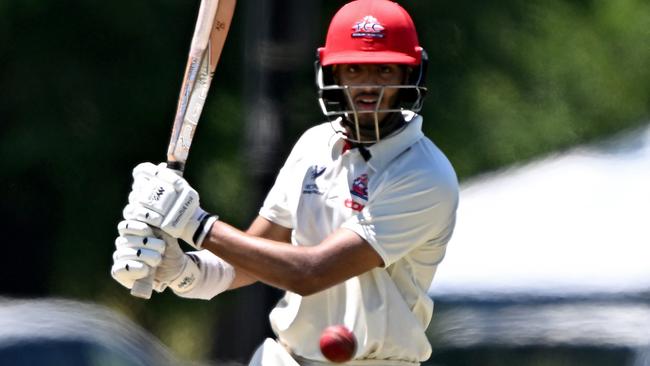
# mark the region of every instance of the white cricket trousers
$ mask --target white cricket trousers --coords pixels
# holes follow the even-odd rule
[[[284,347],[271,338],[267,338],[259,348],[255,352],[251,359],[249,366],[302,366],[298,364]]]
[[[252,357],[249,366],[320,366],[337,365],[332,363],[309,360],[300,358],[296,359],[281,345],[271,338],[267,338],[256,351]],[[369,366],[419,366],[419,363],[414,363],[398,361],[378,360],[360,360],[347,363],[348,365]]]

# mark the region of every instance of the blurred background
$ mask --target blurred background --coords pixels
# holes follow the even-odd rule
[[[505,353],[516,365],[647,365],[650,327],[636,327],[634,341],[584,341],[584,336],[548,338],[553,331],[532,326],[530,333],[493,338],[494,328],[475,329],[473,341],[455,339],[449,331],[493,324],[513,324],[502,334],[529,327],[526,316],[513,319],[506,310],[514,306],[542,325],[559,305],[627,303],[610,311],[632,315],[629,324],[647,324],[649,317],[648,279],[620,288],[616,287],[647,275],[649,265],[635,264],[637,277],[615,277],[629,258],[644,258],[648,264],[648,174],[624,174],[608,165],[597,165],[598,175],[585,175],[593,159],[574,160],[567,169],[538,170],[531,180],[508,180],[553,157],[561,157],[620,136],[613,151],[637,151],[631,172],[650,170],[650,161],[642,160],[650,110],[650,4],[647,0],[429,1],[400,0],[415,20],[421,43],[429,53],[428,96],[424,110],[426,134],[450,157],[463,187],[457,235],[450,243],[449,257],[439,269],[440,288],[432,287],[431,294],[438,301],[430,334],[436,351],[430,362],[437,365],[502,365]],[[246,360],[263,337],[269,334],[266,316],[280,292],[262,285],[226,293],[211,301],[185,300],[166,293],[145,301],[133,298],[109,276],[116,226],[130,186],[130,171],[139,161],[164,161],[179,89],[199,4],[199,0],[115,1],[77,0],[55,1],[1,0],[0,5],[0,156],[2,160],[0,218],[4,244],[0,258],[0,295],[11,298],[62,298],[101,305],[140,326],[182,360],[211,363]],[[324,120],[318,108],[313,66],[316,48],[322,46],[330,17],[346,0],[240,0],[188,162],[186,177],[200,192],[203,206],[243,229],[249,224],[294,141],[305,129]],[[589,268],[559,291],[552,286],[532,287],[546,277],[541,269],[527,282],[528,263],[548,263],[549,257],[529,253],[559,238],[566,238],[552,247],[553,258],[563,258],[563,269],[582,268],[581,259],[592,252],[625,253],[629,256],[615,258],[620,267],[597,271],[613,261],[606,254],[588,262]],[[561,334],[578,328],[593,333],[610,327],[609,316],[575,310],[555,318]],[[517,292],[461,280],[466,275],[489,280],[491,272],[501,286],[516,278]],[[631,219],[633,235],[605,235],[609,240],[596,250],[589,246],[599,235],[584,237],[575,233],[626,233]],[[566,211],[568,216],[549,222],[534,215],[523,224],[512,219],[526,217],[546,203],[549,218]],[[583,189],[614,175],[621,178],[594,191]],[[592,219],[577,208],[618,218],[614,221]],[[594,316],[587,323],[605,320],[594,328],[575,320],[586,313]],[[563,192],[563,200],[539,199],[551,195],[548,186]],[[620,192],[640,192],[617,205]],[[479,225],[495,228],[485,242]],[[601,276],[583,286],[581,280],[594,274]],[[581,225],[560,225],[579,216]],[[555,266],[543,266],[553,274],[563,273]],[[498,235],[522,227],[506,239]],[[494,268],[515,268],[509,273],[499,273]],[[581,192],[583,200],[572,200],[573,192]],[[544,240],[527,240],[544,232]],[[539,356],[549,348],[553,357]],[[607,150],[602,157],[620,156]],[[562,180],[578,184],[557,186]],[[570,347],[577,342],[577,357]]]

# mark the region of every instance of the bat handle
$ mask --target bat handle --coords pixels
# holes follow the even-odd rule
[[[167,160],[167,168],[168,168],[175,171],[178,175],[182,176],[184,171],[185,165],[185,163],[180,161],[171,160]]]
[[[150,299],[153,289],[153,282],[155,274],[155,268],[151,268],[150,274],[146,277],[135,281],[130,292],[132,296],[144,299]]]

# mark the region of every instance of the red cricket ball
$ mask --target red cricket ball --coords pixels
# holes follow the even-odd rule
[[[355,354],[357,344],[355,336],[348,328],[343,325],[335,325],[327,327],[321,334],[320,341],[320,349],[323,355],[329,360],[336,363],[341,363],[349,361]]]

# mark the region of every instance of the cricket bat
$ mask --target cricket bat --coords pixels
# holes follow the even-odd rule
[[[167,163],[168,167],[175,170],[182,176],[189,151],[216,67],[223,49],[227,34],[230,27],[236,4],[236,0],[201,0],[199,12],[190,48],[188,60],[183,79],[167,153]],[[147,277],[136,281],[131,290],[131,295],[149,300],[152,292],[154,272]]]

